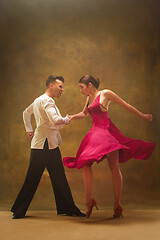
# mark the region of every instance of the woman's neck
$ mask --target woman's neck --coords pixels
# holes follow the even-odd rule
[[[91,98],[95,98],[99,93],[100,92],[96,90],[92,90],[89,95],[90,95]]]

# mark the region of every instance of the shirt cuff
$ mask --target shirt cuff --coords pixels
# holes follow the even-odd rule
[[[33,129],[26,129],[26,132],[33,132]]]

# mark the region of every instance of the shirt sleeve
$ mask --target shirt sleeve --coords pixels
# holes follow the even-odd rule
[[[45,101],[43,105],[45,111],[51,123],[57,125],[61,125],[69,123],[69,118],[67,116],[63,118],[60,113],[54,102],[55,101],[48,99],[50,100]]]
[[[33,129],[31,123],[31,116],[33,113],[33,103],[27,107],[23,112],[23,117],[24,125],[27,133],[28,132],[33,132]]]

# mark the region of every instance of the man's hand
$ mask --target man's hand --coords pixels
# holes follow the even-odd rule
[[[34,135],[34,132],[28,132],[28,135],[29,139],[32,139]]]
[[[71,121],[72,120],[68,114],[66,115],[69,119],[69,122],[67,123],[68,125]]]

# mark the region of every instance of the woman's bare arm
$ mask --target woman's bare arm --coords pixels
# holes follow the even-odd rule
[[[78,114],[70,115],[68,116],[70,120],[75,119],[79,119],[84,118],[88,116],[87,104],[88,104],[89,97],[87,97],[85,105],[82,111],[83,112],[76,113]]]
[[[122,107],[138,116],[144,120],[148,121],[152,121],[152,114],[144,114],[131,105],[126,102],[116,94],[110,90],[105,90],[104,92],[103,90],[103,95],[109,99],[110,100],[118,104]]]

